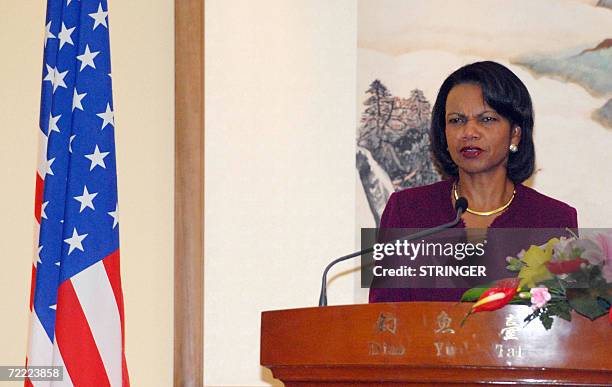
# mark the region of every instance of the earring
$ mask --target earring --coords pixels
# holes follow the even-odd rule
[[[515,144],[511,144],[509,147],[510,152],[512,153],[516,153],[518,150],[518,146]]]

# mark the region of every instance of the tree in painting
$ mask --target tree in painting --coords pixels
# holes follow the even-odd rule
[[[409,98],[394,97],[379,79],[371,83],[366,93],[368,96],[364,103],[365,108],[362,114],[357,140],[357,167],[366,196],[377,226],[380,222],[380,217],[388,198],[393,191],[434,183],[440,179],[431,157],[429,131],[431,116],[431,106],[420,89],[413,89]]]

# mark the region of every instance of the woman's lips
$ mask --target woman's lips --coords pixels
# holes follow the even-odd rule
[[[460,153],[461,153],[463,157],[470,159],[474,159],[480,156],[480,154],[484,152],[484,150],[478,147],[477,147],[467,146],[469,147],[465,147],[461,148]]]

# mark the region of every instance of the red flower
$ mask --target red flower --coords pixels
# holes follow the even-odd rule
[[[491,311],[499,309],[508,304],[513,298],[519,290],[518,285],[520,280],[517,278],[510,278],[498,281],[497,281],[496,286],[485,291],[474,304],[462,321],[460,325],[463,325],[468,316],[474,313],[484,311]]]
[[[508,304],[516,294],[518,290],[516,285],[512,287],[497,287],[489,289],[482,294],[476,303],[472,306],[471,313],[486,311],[491,311],[499,309]]]
[[[582,263],[589,262],[582,258],[576,258],[576,259],[561,261],[549,261],[545,263],[546,266],[549,271],[554,274],[562,274],[575,272],[579,270]]]

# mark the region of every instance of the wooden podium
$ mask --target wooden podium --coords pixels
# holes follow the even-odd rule
[[[498,311],[473,314],[461,328],[459,323],[472,304],[439,302],[413,302],[324,307],[262,312],[261,325],[261,364],[271,370],[274,376],[289,386],[333,385],[338,386],[373,385],[436,385],[451,383],[462,385],[483,384],[548,385],[612,385],[612,326],[606,316],[593,322],[573,313],[571,323],[557,318],[551,330],[546,331],[537,319],[526,325],[523,320],[531,312],[527,306],[508,306]]]

